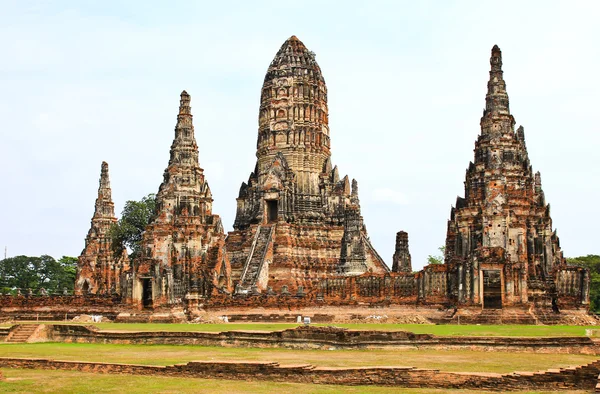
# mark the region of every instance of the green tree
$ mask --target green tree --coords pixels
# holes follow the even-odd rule
[[[57,288],[61,293],[64,288],[71,292],[74,288],[74,284],[76,276],[78,259],[74,257],[66,256],[62,256],[58,261],[60,268],[60,274],[57,281]]]
[[[63,256],[59,261],[48,255],[44,255],[37,257],[21,255],[0,260],[0,281],[3,293],[14,291],[18,288],[23,290],[28,289],[40,290],[42,287],[50,292],[62,292],[62,288],[72,289],[75,277],[76,258]]]
[[[588,268],[590,271],[590,310],[600,313],[600,255],[588,255],[572,258],[567,258],[568,264],[577,265]]]
[[[150,194],[137,201],[130,200],[126,202],[120,218],[111,228],[110,234],[115,255],[120,255],[125,247],[131,250],[130,258],[133,259],[139,255],[141,246],[142,234],[144,230],[156,213],[156,198],[155,194]]]
[[[443,264],[444,260],[445,250],[445,246],[442,246],[437,249],[440,251],[441,255],[428,255],[427,262],[427,264]]]

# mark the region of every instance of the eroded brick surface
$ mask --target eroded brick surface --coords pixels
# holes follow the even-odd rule
[[[554,369],[540,372],[517,372],[509,374],[485,373],[456,373],[410,367],[367,367],[351,368],[315,367],[309,364],[297,365],[281,365],[276,362],[191,361],[185,364],[162,366],[71,361],[61,361],[45,359],[29,359],[1,357],[0,366],[4,368],[19,368],[75,371],[101,373],[132,374],[150,376],[163,376],[229,379],[251,381],[261,381],[265,380],[304,383],[351,385],[376,385],[421,388],[468,389],[498,391],[514,391],[527,389],[546,390],[592,390],[596,387],[600,364],[599,360],[586,365],[569,368]]]

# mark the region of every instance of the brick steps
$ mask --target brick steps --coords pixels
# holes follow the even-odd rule
[[[239,284],[239,289],[241,293],[247,293],[255,286],[259,276],[265,257],[266,251],[271,241],[272,243],[273,230],[272,226],[259,226],[257,230],[256,241],[255,241],[250,255],[246,263]]]
[[[26,343],[29,339],[35,332],[40,325],[38,324],[23,324],[18,326],[8,338],[6,342],[9,343]]]

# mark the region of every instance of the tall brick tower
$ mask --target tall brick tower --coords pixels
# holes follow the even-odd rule
[[[337,167],[331,167],[330,138],[328,122],[327,91],[324,79],[315,57],[297,37],[292,36],[283,44],[268,68],[261,94],[257,148],[257,163],[247,182],[242,184],[237,202],[237,212],[234,224],[234,232],[230,233],[227,242],[227,249],[231,259],[233,279],[237,282],[237,292],[262,291],[271,286],[276,290],[286,286],[291,291],[301,286],[306,289],[314,285],[318,280],[335,274],[354,275],[369,271],[387,273],[388,269],[369,242],[360,212],[357,182],[352,184],[347,176],[341,179]]]
[[[133,303],[149,307],[177,304],[193,296],[209,296],[215,288],[229,288],[229,267],[224,248],[225,236],[220,217],[212,213],[212,195],[198,159],[198,146],[195,139],[190,102],[190,95],[184,90],[181,94],[174,139],[171,146],[169,163],[164,173],[163,180],[156,197],[157,213],[143,234],[141,257],[134,262],[134,268],[129,282],[128,297]]]
[[[498,46],[493,46],[490,60],[491,68],[485,109],[481,121],[481,132],[475,144],[474,161],[470,163],[466,173],[465,188],[465,198],[458,197],[448,222],[445,262],[448,266],[449,288],[450,296],[461,304],[481,304],[488,309],[539,300],[549,303],[556,303],[557,295],[556,281],[560,270],[566,266],[556,233],[552,228],[549,205],[546,203],[539,172],[534,174],[528,157],[523,126],[514,131],[515,121],[509,110],[509,101],[502,69],[502,55]],[[585,290],[585,272],[581,270],[572,274],[572,288],[579,292],[578,297],[583,301]]]

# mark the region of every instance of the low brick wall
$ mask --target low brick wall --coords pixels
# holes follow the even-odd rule
[[[130,374],[154,376],[186,377],[254,381],[279,381],[322,384],[393,386],[411,388],[473,389],[497,391],[536,390],[552,390],[595,389],[600,368],[600,361],[574,368],[547,371],[536,373],[516,373],[503,375],[497,374],[452,373],[406,367],[348,368],[316,368],[310,365],[281,365],[277,363],[253,362],[205,362],[197,361],[169,366],[156,366],[91,362],[63,361],[38,359],[0,358],[0,367],[55,370],[64,370],[99,373]]]
[[[93,295],[79,296],[75,295],[23,296],[0,295],[0,316],[14,320],[51,320],[58,321],[71,319],[79,314],[100,315],[113,319],[117,316],[120,311],[124,309],[121,299],[117,296]]]
[[[100,331],[92,326],[62,325],[47,325],[47,340],[62,342],[91,343],[198,345],[210,346],[315,349],[333,349],[382,348],[411,349],[428,348],[449,350],[454,349],[547,353],[600,354],[600,349],[593,340],[587,337],[445,337],[400,331],[368,331],[348,330],[329,327],[302,327],[280,331],[269,332],[229,331],[217,333],[211,332],[122,332]]]

